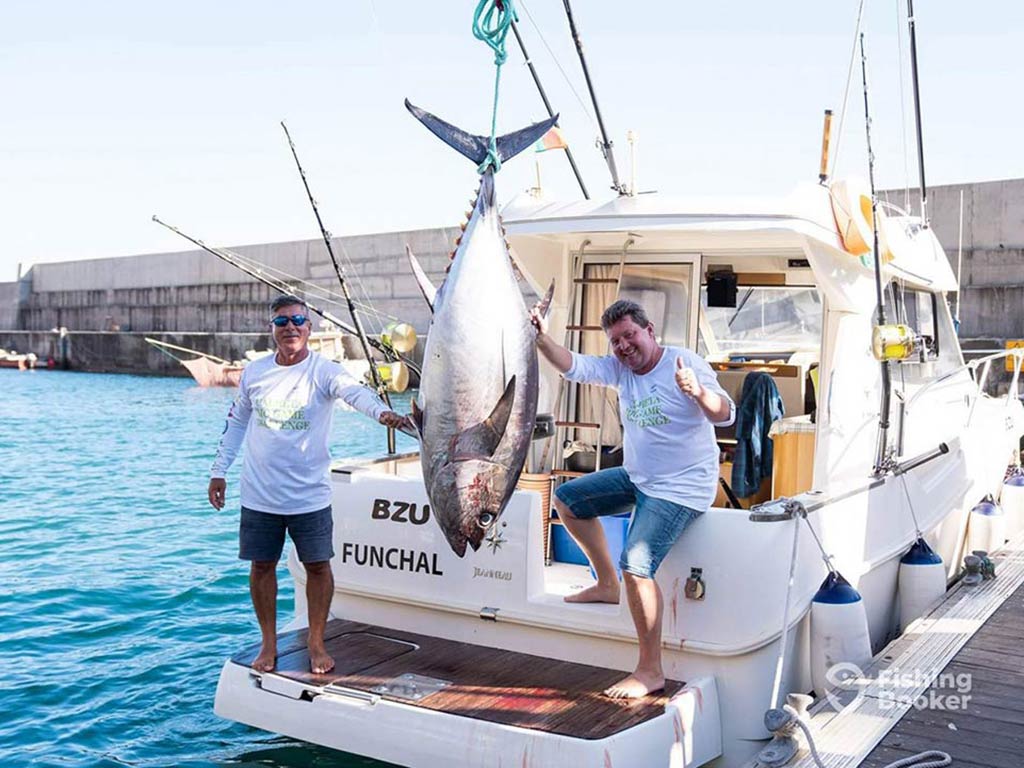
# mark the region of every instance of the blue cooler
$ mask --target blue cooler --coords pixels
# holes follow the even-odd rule
[[[616,567],[616,571],[621,579],[621,573],[618,565],[625,543],[631,514],[626,514],[604,516],[597,518],[601,523],[606,537],[611,558]],[[552,561],[583,565],[590,565],[587,557],[576,543],[563,525],[555,524],[551,526],[552,546]],[[596,579],[594,568],[590,568],[591,574]],[[553,516],[557,518],[557,513],[552,512]]]

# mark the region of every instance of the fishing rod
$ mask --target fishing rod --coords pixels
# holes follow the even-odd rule
[[[293,293],[294,289],[286,283],[247,265],[242,261],[243,257],[230,251],[210,246],[203,241],[187,234],[176,227],[163,221],[154,214],[152,220],[202,249],[243,272],[259,282],[285,294]],[[418,376],[422,373],[417,365],[394,350],[373,337],[368,337],[369,344],[390,359],[395,358],[402,361]],[[355,329],[350,325],[333,314],[320,308],[304,297],[304,302],[309,309],[324,319],[340,328],[348,334],[356,335]]]
[[[908,24],[909,28],[913,94],[914,100],[917,146],[920,182],[921,208],[921,221],[924,228],[929,226],[927,211],[927,191],[925,179],[925,172],[923,144],[922,122],[919,87],[915,21],[913,7],[913,0],[908,0]]]
[[[517,23],[514,19],[511,23],[511,27],[524,58],[526,64],[530,72],[549,117],[554,117],[555,115],[532,61],[526,49],[519,31]],[[585,199],[589,200],[590,196],[575,161],[570,148],[566,146],[564,150],[567,158]]]
[[[874,158],[871,140],[871,122],[869,109],[866,58],[863,32],[860,36],[861,65],[864,101],[866,138],[872,215],[873,250],[878,326],[884,327],[886,323],[882,282],[878,227],[878,211],[874,177]],[[885,472],[888,460],[887,456],[891,386],[889,362],[886,358],[880,361],[882,386],[879,419],[879,428],[874,467],[874,475],[880,475]]]
[[[292,154],[337,276],[357,334],[369,364],[372,380],[378,394],[391,409],[391,404],[385,385],[373,361],[369,343],[354,303],[352,299],[341,267],[334,253],[331,241],[331,236],[324,225],[315,200],[312,194],[305,174],[298,157],[296,148],[285,123],[281,121],[281,126],[285,134]],[[396,453],[395,436],[395,428],[387,427],[387,449],[389,454]]]
[[[587,65],[580,37],[575,23],[570,4],[570,0],[563,0],[564,5],[572,36],[581,64],[587,86],[595,111],[596,117],[601,134],[600,147],[607,163],[613,180],[612,188],[621,196],[628,194],[619,179],[613,152],[613,144],[608,138]]]

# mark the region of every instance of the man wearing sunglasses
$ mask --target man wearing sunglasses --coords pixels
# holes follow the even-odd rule
[[[208,494],[210,503],[218,510],[225,505],[226,473],[244,441],[246,448],[241,477],[240,559],[250,560],[250,592],[262,635],[261,649],[251,666],[258,671],[272,671],[276,662],[276,629],[277,565],[282,553],[286,530],[307,573],[306,590],[309,630],[308,645],[312,673],[324,674],[335,666],[324,645],[324,631],[334,587],[331,569],[333,527],[328,444],[335,400],[341,400],[387,427],[409,427],[408,419],[392,411],[368,388],[357,382],[342,366],[308,349],[311,326],[306,305],[297,297],[284,295],[271,303],[271,328],[277,352],[247,364],[240,381],[240,391],[231,408],[210,475]]]

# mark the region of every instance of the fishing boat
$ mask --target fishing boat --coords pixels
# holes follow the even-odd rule
[[[260,674],[247,667],[252,648],[224,664],[215,707],[222,716],[327,746],[411,766],[500,764],[671,765],[738,764],[767,734],[762,717],[769,704],[781,637],[788,638],[781,691],[810,691],[810,604],[829,568],[821,551],[863,597],[872,649],[878,651],[895,633],[899,561],[921,532],[954,577],[963,556],[971,508],[986,495],[997,493],[1024,423],[1015,383],[1002,398],[988,395],[984,379],[993,360],[964,362],[945,297],[957,284],[934,233],[910,215],[890,215],[885,225],[902,233],[883,272],[922,346],[897,365],[899,404],[880,468],[876,464],[882,375],[872,352],[875,301],[872,267],[848,251],[834,213],[837,186],[813,184],[777,201],[679,201],[648,195],[601,202],[549,202],[524,195],[506,207],[503,216],[520,269],[533,286],[560,285],[551,332],[587,335],[599,349],[602,334],[588,332],[614,290],[647,306],[663,343],[685,345],[709,357],[723,386],[737,398],[749,372],[769,372],[785,404],[785,417],[774,426],[779,447],[764,503],[752,509],[717,505],[688,528],[657,574],[667,602],[663,652],[670,688],[634,708],[599,699],[608,678],[632,668],[636,638],[627,606],[566,604],[563,595],[592,581],[585,566],[550,559],[547,542],[552,523],[545,493],[518,490],[485,547],[460,559],[450,551],[430,512],[415,454],[333,467],[336,557],[331,646],[339,667],[329,675],[310,675],[300,629],[285,642],[276,672]],[[721,275],[744,297],[737,309],[708,306]],[[303,570],[292,554],[288,566],[296,583],[296,628],[304,621]],[[553,408],[560,382],[548,367],[542,386],[542,408]],[[597,420],[582,396],[574,420]],[[802,524],[814,532],[799,539],[793,555],[792,541]],[[701,581],[701,599],[691,599],[696,577]],[[737,437],[721,435],[723,451]],[[787,601],[790,564],[795,580]]]
[[[647,309],[661,344],[687,347],[706,358],[743,414],[745,383],[760,380],[780,403],[779,416],[756,437],[774,445],[774,459],[749,481],[730,461],[750,426],[718,429],[723,494],[678,540],[656,575],[666,603],[663,632],[664,691],[627,704],[600,694],[633,668],[638,648],[628,605],[566,603],[563,598],[594,580],[551,512],[552,485],[599,466],[622,436],[608,392],[567,385],[547,365],[541,368],[540,409],[555,420],[538,420],[531,468],[479,549],[456,556],[432,516],[418,454],[390,455],[332,466],[335,588],[326,638],[338,666],[328,674],[311,674],[305,642],[305,572],[292,552],[287,566],[296,584],[294,620],[280,640],[276,670],[260,673],[249,667],[259,646],[241,650],[222,667],[214,710],[225,718],[343,751],[409,766],[740,766],[771,738],[764,715],[791,694],[827,693],[829,666],[868,662],[912,617],[928,610],[988,526],[975,505],[997,495],[1024,430],[1024,409],[1016,393],[1023,354],[1012,350],[965,363],[946,298],[959,286],[923,209],[921,214],[877,206],[873,186],[828,178],[824,156],[820,178],[781,198],[691,199],[629,194],[611,171],[619,196],[609,200],[559,201],[524,193],[503,208],[502,217],[516,266],[537,295],[554,279],[550,335],[584,354],[607,352],[599,314],[615,298],[633,298]],[[937,596],[911,595],[901,572],[923,560],[939,569]],[[593,447],[593,460],[566,467],[557,448],[583,442]],[[624,537],[625,520],[611,518],[604,529],[613,553]],[[1006,362],[1013,375],[1004,391],[994,389],[990,374]]]

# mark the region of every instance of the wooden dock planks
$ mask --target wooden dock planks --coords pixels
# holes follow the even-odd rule
[[[997,579],[970,587],[958,583],[928,615],[911,625],[904,635],[890,643],[865,670],[856,690],[834,693],[846,706],[859,697],[857,705],[836,710],[827,700],[817,700],[811,709],[810,725],[820,757],[828,768],[880,768],[912,754],[934,749],[949,752],[956,768],[1024,768],[1024,534],[1020,534],[995,555]],[[970,689],[963,710],[939,709],[931,704],[931,696],[960,698],[956,675],[970,675]],[[897,689],[901,701],[892,701],[893,676],[921,673],[921,679]],[[815,762],[805,748],[787,768],[815,768]],[[912,706],[923,695],[928,707]],[[762,765],[753,759],[746,768],[758,768]]]
[[[926,708],[911,708],[862,763],[863,768],[881,768],[893,760],[927,749],[938,749],[951,754],[954,766],[997,768],[1021,768],[1024,764],[1024,585],[1021,585],[994,613],[942,671],[939,680],[970,680],[965,709],[961,710]],[[936,681],[926,690],[924,701],[949,695],[949,685],[940,686]]]

